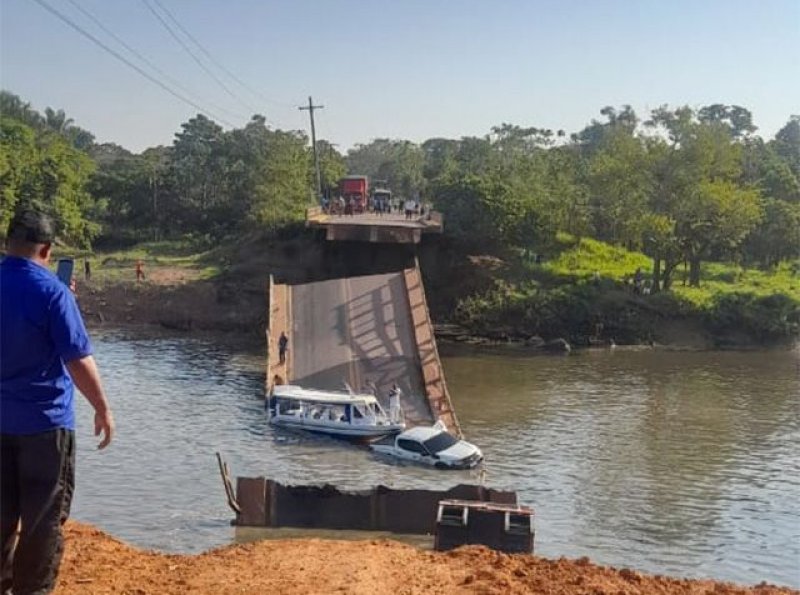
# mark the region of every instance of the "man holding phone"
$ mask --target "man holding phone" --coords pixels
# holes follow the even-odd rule
[[[2,549],[0,561],[0,593],[12,592],[16,595],[48,593],[54,588],[63,550],[62,525],[68,517],[74,488],[75,447],[74,385],[82,392],[95,410],[95,435],[104,434],[98,448],[104,448],[112,441],[114,422],[100,379],[89,338],[72,292],[48,268],[55,228],[49,217],[31,210],[15,215],[9,226],[6,241],[7,255],[0,263],[0,533]]]

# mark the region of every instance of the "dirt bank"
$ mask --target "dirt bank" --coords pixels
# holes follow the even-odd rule
[[[262,337],[266,322],[266,277],[245,281],[207,280],[195,278],[190,270],[165,267],[152,267],[146,281],[116,280],[110,282],[78,281],[77,291],[78,301],[88,325],[95,328],[105,326],[113,328],[134,325],[150,325],[178,331],[211,331],[234,332]]]
[[[545,593],[553,595],[694,594],[798,594],[793,590],[766,585],[748,588],[706,580],[671,579],[646,575],[626,569],[619,570],[595,565],[587,560],[549,560],[533,556],[501,554],[482,547],[470,547],[447,553],[427,552],[389,540],[356,542],[312,539],[261,542],[227,547],[196,555],[169,555],[135,549],[90,526],[70,521],[66,527],[67,545],[56,595],[81,594],[213,594],[272,593],[276,594],[345,593],[369,595],[392,594],[502,594]]]

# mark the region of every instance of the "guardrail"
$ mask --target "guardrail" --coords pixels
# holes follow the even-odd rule
[[[436,344],[433,326],[431,321],[418,261],[415,257],[415,268],[404,270],[404,276],[414,330],[418,356],[430,408],[434,417],[442,420],[448,428],[460,437],[463,436],[448,390],[441,361]]]

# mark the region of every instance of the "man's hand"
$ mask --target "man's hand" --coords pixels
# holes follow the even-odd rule
[[[97,448],[101,450],[108,446],[112,440],[115,429],[115,424],[110,410],[106,409],[103,411],[97,411],[95,414],[95,436],[99,436],[102,431],[103,435],[103,438]]]
[[[67,368],[76,386],[84,395],[95,410],[95,436],[99,436],[101,432],[105,435],[97,448],[103,449],[111,442],[114,432],[114,421],[100,381],[99,373],[93,357],[89,355],[66,363]]]

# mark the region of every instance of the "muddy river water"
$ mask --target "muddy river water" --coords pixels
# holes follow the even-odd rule
[[[664,574],[800,586],[800,351],[736,352],[602,351],[566,357],[533,357],[507,352],[446,350],[442,351],[449,386],[466,436],[485,450],[487,484],[517,490],[521,501],[536,508],[536,552],[546,556],[590,557],[597,562]],[[119,426],[117,440],[105,453],[94,450],[89,406],[79,402],[78,488],[72,514],[138,546],[191,553],[232,542],[234,534],[214,458],[215,451],[223,451],[235,475],[265,475],[287,483],[328,482],[347,487],[368,487],[378,483],[399,487],[443,487],[479,479],[468,472],[446,472],[383,463],[364,450],[331,440],[282,433],[267,426],[263,412],[261,354],[206,338],[131,336],[121,332],[106,332],[95,336],[95,347]]]

